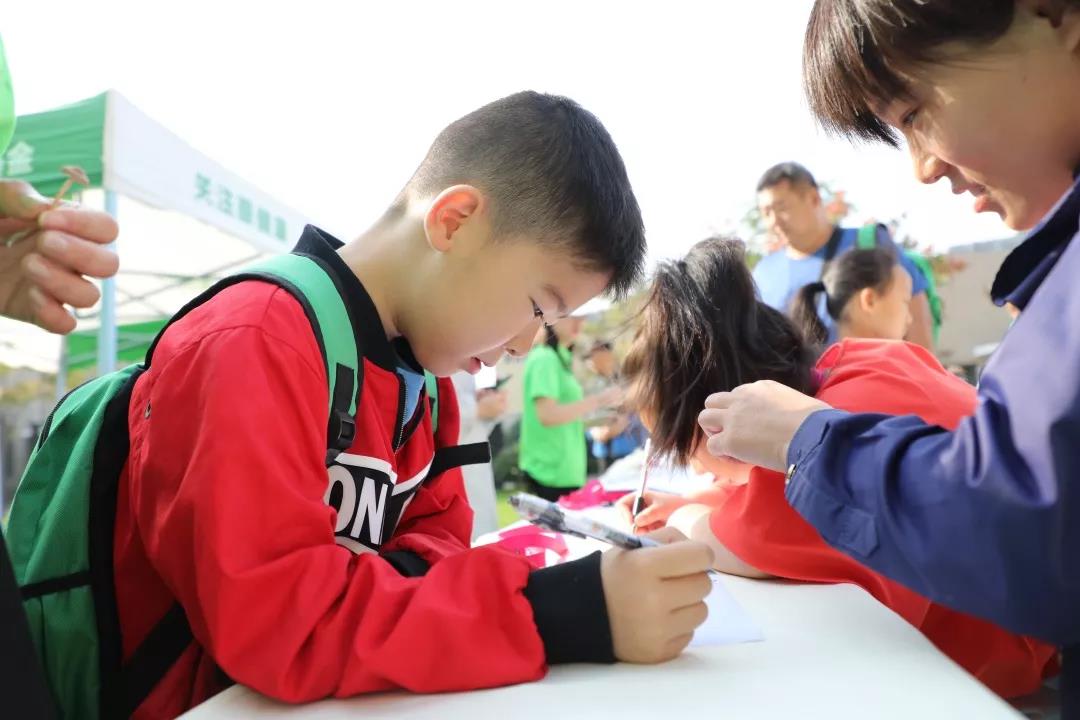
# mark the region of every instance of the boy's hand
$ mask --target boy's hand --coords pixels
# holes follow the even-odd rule
[[[669,517],[675,510],[687,504],[688,500],[680,496],[669,493],[655,492],[647,490],[644,495],[644,508],[636,518],[632,515],[632,507],[637,496],[636,492],[625,495],[615,503],[622,518],[638,533],[652,532],[661,528],[666,525]]]
[[[6,180],[0,182],[0,314],[18,320],[34,323],[51,332],[66,333],[74,329],[75,320],[63,305],[83,308],[92,306],[100,296],[98,289],[83,276],[106,278],[116,273],[118,266],[117,256],[105,246],[117,237],[118,227],[108,214],[67,205],[49,210],[50,201],[40,196],[26,182]]]
[[[649,536],[666,544],[662,547],[631,550],[612,549],[604,553],[601,562],[601,575],[611,629],[614,654],[620,661],[640,663],[657,663],[673,659],[688,645],[695,629],[708,617],[704,600],[713,586],[706,572],[713,565],[713,551],[705,544],[688,541],[677,531],[667,528]]]

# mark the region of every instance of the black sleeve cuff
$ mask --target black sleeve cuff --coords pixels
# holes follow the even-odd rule
[[[538,570],[530,574],[524,594],[532,605],[535,623],[544,646],[548,664],[579,662],[611,663],[615,661],[609,621],[600,573],[600,551],[581,559]]]
[[[385,553],[381,557],[391,564],[402,576],[409,577],[420,577],[426,575],[430,567],[427,562],[418,555],[410,551],[400,550]]]

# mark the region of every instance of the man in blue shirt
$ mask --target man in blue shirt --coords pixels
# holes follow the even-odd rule
[[[1002,265],[990,294],[998,304],[1012,303],[1021,312],[982,375],[976,411],[952,433],[908,417],[843,413],[776,383],[756,383],[711,396],[701,417],[710,452],[787,472],[787,499],[827,542],[872,568],[941,603],[1060,645],[1063,650],[1062,680],[1063,718],[1080,718],[1080,289],[1080,0],[993,3],[977,0],[930,3],[908,0],[817,0],[807,29],[804,73],[811,109],[826,126],[855,137],[908,145],[917,178],[925,184],[948,178],[956,194],[971,193],[976,212],[996,212],[1012,229],[1035,228]]]
[[[858,230],[836,226],[828,219],[818,186],[813,176],[805,167],[793,162],[785,162],[770,168],[762,177],[757,186],[758,204],[765,227],[784,243],[785,247],[762,258],[754,269],[753,275],[763,302],[783,312],[787,312],[794,296],[801,288],[820,279],[826,262],[846,251],[856,247]],[[912,278],[913,292],[911,307],[912,322],[906,339],[932,350],[933,340],[933,324],[926,292],[927,280],[920,269],[895,246],[886,228],[879,225],[877,229],[877,246],[893,248],[904,268]],[[835,334],[834,322],[828,315],[822,303],[819,313],[831,333]]]

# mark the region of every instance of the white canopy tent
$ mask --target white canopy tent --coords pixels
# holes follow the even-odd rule
[[[46,196],[55,193],[63,180],[60,166],[77,165],[86,169],[92,188],[80,194],[83,204],[101,207],[119,219],[121,230],[118,246],[122,270],[116,279],[102,283],[102,300],[96,309],[80,315],[79,334],[96,329],[96,362],[99,373],[114,369],[118,354],[117,328],[123,323],[142,323],[143,328],[169,315],[217,276],[266,254],[289,250],[307,221],[304,216],[201,153],[143,113],[114,90],[61,108],[20,117],[9,149],[0,159],[0,177],[27,180]],[[0,361],[10,365],[26,365],[47,371],[67,366],[59,340],[28,326],[0,321]],[[139,338],[127,338],[118,349],[127,361],[137,349]],[[76,365],[85,364],[85,358],[72,358]]]

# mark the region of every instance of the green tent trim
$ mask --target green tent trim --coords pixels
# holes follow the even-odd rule
[[[118,325],[117,330],[117,363],[121,366],[142,362],[153,340],[165,325],[169,318],[161,318],[142,322]],[[75,371],[95,367],[97,362],[98,333],[97,328],[83,331],[76,331],[67,336],[67,371]]]
[[[66,178],[60,171],[61,166],[76,165],[85,170],[91,182],[91,187],[101,187],[103,180],[104,132],[107,95],[103,93],[92,98],[49,111],[20,116],[9,146],[0,160],[0,177],[23,180],[30,183],[43,195],[50,196],[58,191]]]

